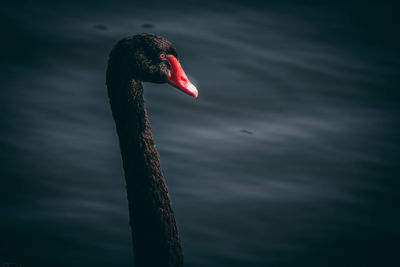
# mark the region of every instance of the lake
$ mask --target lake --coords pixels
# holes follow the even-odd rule
[[[28,266],[133,266],[133,260],[126,194],[119,145],[105,87],[105,72],[109,52],[118,39],[143,32],[159,34],[170,40],[177,48],[183,68],[200,92],[196,100],[165,84],[144,84],[147,108],[183,244],[186,267],[257,266],[399,266],[399,158],[400,119],[399,100],[400,70],[399,5],[380,2],[344,4],[324,1],[249,1],[187,1],[149,2],[138,4],[128,1],[6,2],[1,6],[2,41],[0,116],[0,262],[13,262]]]

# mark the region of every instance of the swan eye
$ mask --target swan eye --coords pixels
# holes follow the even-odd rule
[[[161,57],[159,58],[163,60],[166,59],[166,55],[163,51],[163,53],[160,53],[159,57]]]

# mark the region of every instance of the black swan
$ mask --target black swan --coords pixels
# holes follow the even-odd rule
[[[151,34],[139,34],[119,41],[112,50],[109,57],[106,81],[110,103],[117,130],[122,158],[126,184],[129,209],[130,223],[132,234],[135,265],[139,267],[147,266],[170,267],[183,266],[183,252],[169,195],[160,166],[159,157],[152,135],[144,102],[142,82],[167,83],[196,98],[198,94],[196,87],[190,83],[178,60],[178,56],[175,47],[165,38]]]

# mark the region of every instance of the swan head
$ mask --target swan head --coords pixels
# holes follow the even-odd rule
[[[176,49],[173,44],[163,37],[152,34],[143,33],[130,37],[124,38],[117,43],[110,54],[109,68],[119,72],[125,73],[130,76],[139,81],[157,83],[168,83],[174,87],[196,98],[198,94],[197,88],[189,81],[178,59],[178,55]],[[107,72],[107,83],[109,83],[109,76],[113,75]]]

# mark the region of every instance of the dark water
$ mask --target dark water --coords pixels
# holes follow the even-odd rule
[[[152,32],[165,36],[176,45],[186,72],[199,89],[199,98],[195,100],[166,85],[145,84],[148,110],[183,241],[186,266],[400,266],[399,196],[399,138],[400,134],[399,103],[399,6],[387,3],[355,4],[268,2],[148,2],[140,5],[129,2],[70,2],[44,3],[15,1],[1,4],[0,131],[0,262],[16,262],[28,266],[132,266],[133,261],[122,167],[116,135],[105,89],[105,69],[109,50],[119,38],[142,32]]]

